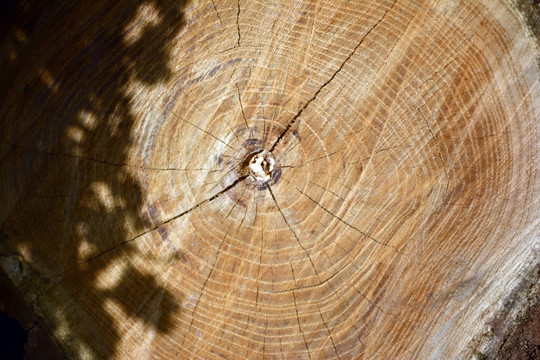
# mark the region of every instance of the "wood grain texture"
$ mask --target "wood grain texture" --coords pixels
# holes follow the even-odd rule
[[[241,1],[179,2],[177,1],[21,2],[6,28],[0,86],[0,199],[1,260],[3,269],[48,323],[65,352],[72,358],[313,359],[407,359],[470,358],[472,343],[503,308],[504,300],[539,263],[540,235],[540,72],[534,43],[513,4],[501,1]],[[270,151],[276,162],[270,181],[255,181],[246,165],[261,149]]]

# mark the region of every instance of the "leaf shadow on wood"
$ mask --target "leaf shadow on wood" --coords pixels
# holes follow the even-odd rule
[[[170,44],[184,26],[184,2],[168,0],[67,2],[50,1],[11,1],[8,7],[12,14],[1,17],[0,29],[6,29],[1,55],[0,115],[3,132],[0,136],[0,157],[4,172],[0,180],[0,195],[8,199],[0,208],[0,229],[6,236],[0,247],[2,255],[15,253],[21,260],[21,290],[26,293],[37,292],[37,302],[63,344],[69,344],[68,354],[75,357],[112,358],[129,330],[166,333],[172,330],[174,316],[180,311],[178,301],[181,295],[169,290],[159,274],[151,273],[144,261],[152,262],[130,240],[152,227],[142,214],[145,190],[134,172],[143,168],[130,162],[129,154],[141,115],[134,110],[135,98],[129,84],[156,85],[170,79]]]

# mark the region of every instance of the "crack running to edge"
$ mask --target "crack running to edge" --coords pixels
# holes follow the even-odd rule
[[[397,0],[395,0],[391,7],[386,10],[381,18],[367,31],[353,50],[342,63],[339,67],[334,73],[315,93],[312,98],[307,101],[304,105],[298,112],[291,120],[280,135],[276,140],[270,150],[272,152],[285,135],[307,107],[308,107],[310,103],[314,101],[322,90],[332,81],[356,52],[361,45],[369,34],[382,22],[386,15],[394,6]]]

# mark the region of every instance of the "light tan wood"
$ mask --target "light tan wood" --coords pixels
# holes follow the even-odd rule
[[[65,5],[27,5],[9,28],[2,61],[0,175],[2,267],[49,324],[62,348],[72,358],[163,359],[443,359],[472,356],[478,339],[521,282],[539,262],[540,206],[539,156],[540,78],[535,48],[522,17],[510,3],[499,1],[283,1],[216,1],[196,3],[104,1]],[[275,167],[261,157],[253,158],[264,149],[275,159]]]

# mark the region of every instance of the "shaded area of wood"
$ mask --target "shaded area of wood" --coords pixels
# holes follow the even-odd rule
[[[4,174],[10,173],[9,188],[2,210],[2,231],[9,222],[10,229],[1,241],[4,268],[32,306],[41,295],[36,306],[55,329],[55,333],[71,357],[113,358],[123,330],[107,307],[109,303],[117,304],[125,316],[139,320],[157,332],[166,333],[170,328],[172,314],[179,309],[169,291],[151,275],[131,265],[115,272],[115,286],[99,288],[96,281],[104,270],[117,264],[120,254],[108,254],[89,261],[80,258],[79,250],[105,247],[110,243],[126,240],[134,230],[146,226],[141,214],[142,185],[127,172],[126,156],[133,130],[134,115],[131,106],[134,96],[126,91],[125,84],[132,78],[147,84],[159,83],[170,77],[168,44],[183,27],[183,1],[95,1],[90,2],[36,1],[8,2],[2,21],[3,32],[1,65],[2,135],[0,154]],[[126,42],[125,35],[140,25],[146,15],[153,15],[156,21],[144,24],[132,42]],[[27,234],[24,223],[18,223],[20,214],[31,217],[38,226]],[[100,188],[108,189],[107,199],[95,198]],[[132,250],[126,245],[123,257],[130,256]],[[10,203],[8,199],[20,196],[20,203]],[[14,252],[24,250],[24,259]],[[83,314],[77,311],[82,308],[89,310]],[[20,159],[8,165],[11,158]],[[6,176],[1,181],[6,186]]]

